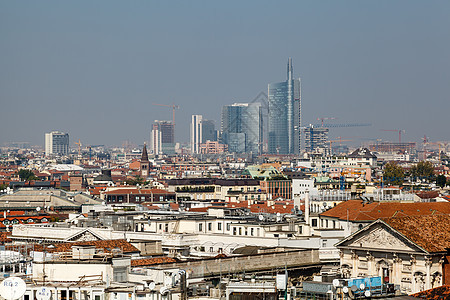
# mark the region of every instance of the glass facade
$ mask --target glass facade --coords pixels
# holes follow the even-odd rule
[[[262,149],[263,128],[262,119],[262,110],[261,103],[236,103],[222,108],[222,122],[221,126],[222,132],[222,143],[227,144],[229,152],[260,154]]]
[[[301,136],[300,132],[301,124],[301,90],[300,79],[293,79],[293,71],[291,58],[288,62],[287,80],[283,82],[268,84],[268,121],[269,125],[268,140],[268,151],[272,154],[296,154],[300,153],[301,141]]]

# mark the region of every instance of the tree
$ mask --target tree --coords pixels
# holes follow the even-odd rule
[[[414,178],[424,179],[428,181],[433,180],[434,180],[434,167],[432,163],[428,161],[421,161],[415,165],[412,166],[410,171],[410,175]]]
[[[447,180],[445,176],[441,174],[436,177],[436,185],[440,186],[442,188],[447,184]]]
[[[36,180],[38,179],[31,170],[25,169],[20,169],[22,170],[18,171],[18,174],[21,180],[27,181]]]
[[[142,177],[138,176],[137,177],[130,179],[125,180],[126,184],[131,185],[138,185],[138,184],[142,186],[148,184],[148,181],[145,181]]]
[[[405,176],[403,168],[400,166],[395,162],[389,162],[384,166],[383,175],[383,181],[385,184],[394,185],[402,185]]]

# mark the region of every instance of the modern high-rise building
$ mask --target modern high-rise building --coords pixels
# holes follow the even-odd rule
[[[151,149],[152,153],[156,155],[161,154],[175,154],[174,130],[174,126],[173,122],[169,121],[160,121],[156,120],[152,126],[151,139]]]
[[[45,133],[45,155],[67,155],[69,152],[69,135],[70,134],[57,131],[53,131],[49,133]]]
[[[208,141],[217,141],[217,134],[216,134],[214,121],[210,120],[204,120],[202,115],[192,115],[190,130],[191,130],[190,134],[191,140],[190,138],[191,144],[191,153],[197,154],[201,153],[200,149],[200,145]]]
[[[293,75],[292,59],[289,57],[287,71],[287,80],[279,83],[272,83],[268,85],[268,137],[268,151],[272,154],[299,154],[301,146],[301,82],[300,78],[294,80]]]
[[[190,138],[191,145],[191,153],[196,154],[200,153],[200,145],[202,142],[202,115],[192,115],[191,124],[191,135],[190,133],[191,139]]]
[[[324,127],[315,127],[311,125],[306,128],[305,129],[305,150],[308,152],[318,152],[322,151],[326,152],[329,147],[329,142],[328,135],[329,129]]]
[[[221,134],[221,140],[223,144],[228,144],[228,152],[245,153],[261,154],[262,150],[263,134],[262,109],[261,103],[235,103],[235,104],[222,107]]]
[[[215,128],[215,124],[214,120],[202,120],[202,143],[206,143],[208,141],[217,141],[217,132]]]

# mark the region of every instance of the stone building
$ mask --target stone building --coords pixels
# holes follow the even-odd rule
[[[385,283],[392,283],[399,286],[401,291],[409,294],[418,292],[450,283],[450,267],[449,263],[450,253],[450,215],[430,215],[424,216],[393,217],[382,220],[378,220],[358,231],[336,244],[341,254],[340,263],[342,275],[347,278],[381,276]]]

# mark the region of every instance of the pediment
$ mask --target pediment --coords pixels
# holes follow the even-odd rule
[[[351,248],[360,248],[384,251],[413,252],[423,252],[423,250],[406,238],[394,230],[383,223],[371,224],[366,230],[363,230],[348,238],[348,240],[339,245]]]
[[[102,240],[102,238],[92,232],[88,229],[86,229],[77,233],[66,239],[66,240],[71,242],[88,241],[95,241]]]

